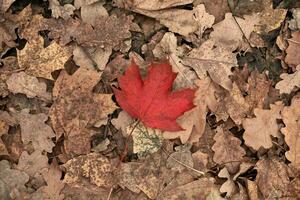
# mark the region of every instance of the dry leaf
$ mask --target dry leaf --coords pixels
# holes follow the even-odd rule
[[[184,55],[184,47],[182,46],[177,46],[177,40],[176,36],[172,33],[168,32],[163,37],[161,41],[156,45],[154,50],[153,51],[153,55],[161,60],[168,58],[174,72],[177,72],[178,74],[175,80],[175,88],[190,87],[193,85],[193,81],[197,78],[196,74],[188,67],[183,65],[180,57]]]
[[[295,8],[291,9],[291,11],[293,15],[293,19],[291,19],[288,21],[289,27],[292,31],[295,31],[300,29],[300,8]]]
[[[0,96],[5,97],[9,94],[9,90],[8,90],[6,81],[9,79],[11,73],[15,71],[13,70],[18,70],[19,68],[16,57],[10,56],[3,59],[0,59],[1,64],[2,62],[2,66],[0,69]]]
[[[33,146],[36,151],[38,150],[42,152],[44,150],[48,152],[52,152],[52,148],[55,146],[51,138],[55,137],[55,135],[51,127],[44,123],[48,120],[48,116],[42,113],[38,114],[30,114],[28,109],[24,109],[20,112],[13,113],[13,114],[16,118],[21,126],[21,130],[22,140],[24,144],[28,144],[31,142]]]
[[[147,1],[143,0],[120,0],[122,1],[115,0],[116,5],[127,8],[127,7],[131,9],[138,10],[147,10],[149,11],[160,10],[164,9],[178,6],[183,5],[189,4],[193,2],[193,0],[166,0],[162,1],[158,0]]]
[[[229,172],[232,174],[236,173],[238,170],[243,158],[246,154],[245,150],[239,145],[241,145],[241,141],[237,138],[232,135],[232,133],[224,127],[223,127],[218,126],[216,130],[216,134],[213,139],[217,142],[212,146],[212,149],[215,153],[213,157],[214,162],[219,163],[217,164],[225,165]]]
[[[106,18],[109,16],[107,11],[106,10],[103,6],[104,3],[100,1],[89,5],[85,5],[81,6],[80,13],[81,11],[81,18],[83,22],[90,24],[93,26],[95,26],[96,25],[98,20],[101,20],[101,18]]]
[[[52,12],[51,13],[52,17],[56,18],[63,17],[61,18],[66,19],[70,18],[76,8],[71,4],[63,4],[65,5],[61,6],[58,0],[49,0],[49,10],[50,8]]]
[[[15,0],[1,0],[0,3],[0,13],[3,12],[3,13],[6,12]]]
[[[32,177],[37,173],[39,173],[44,169],[49,167],[48,160],[47,156],[43,155],[41,151],[35,150],[37,151],[35,151],[29,155],[28,152],[24,151],[22,153],[19,159],[18,165],[17,165],[16,169],[26,172],[30,177]]]
[[[81,67],[71,76],[66,73],[66,71],[62,71],[55,84],[53,91],[54,104],[52,106],[50,110],[50,117],[58,140],[64,133],[65,138],[64,145],[67,154],[74,153],[78,155],[85,154],[90,152],[90,134],[86,127],[87,125],[91,125],[100,120],[105,120],[108,114],[112,112],[117,108],[111,98],[112,95],[108,94],[93,94],[93,87],[97,84],[100,79],[100,74],[95,71]]]
[[[214,16],[210,15],[205,12],[205,8],[203,4],[200,4],[193,8],[193,10],[187,10],[174,8],[154,11],[132,8],[133,11],[156,19],[160,21],[160,23],[168,27],[171,32],[179,33],[179,34],[189,38],[191,34],[195,32],[197,34],[201,37],[204,31],[212,26],[214,22]]]
[[[245,130],[243,137],[247,146],[251,147],[255,150],[257,150],[261,147],[267,149],[271,148],[273,144],[272,143],[271,136],[275,137],[279,137],[279,128],[277,124],[277,119],[281,119],[281,115],[280,114],[283,107],[283,105],[280,101],[275,104],[271,104],[270,106],[270,110],[265,110],[258,108],[254,109],[254,113],[256,117],[257,118],[248,118],[244,119],[243,124],[243,126]]]
[[[289,46],[288,47],[286,50],[286,54],[287,54],[285,58],[285,62],[290,65],[295,66],[299,65],[300,63],[300,31],[297,31],[292,33],[292,38],[290,39],[288,39]]]
[[[154,129],[146,127],[141,123],[139,123],[136,127],[136,122],[133,123],[127,127],[127,134],[125,135],[130,135],[130,133],[132,133],[133,145],[133,153],[137,153],[138,155],[142,157],[156,152],[161,149],[162,144],[163,140],[161,131],[158,129]]]
[[[59,167],[56,163],[57,162],[52,162],[49,169],[45,172],[43,172],[43,176],[47,184],[47,185],[40,188],[34,193],[32,194],[31,199],[36,200],[42,199],[53,200],[62,200],[64,199],[64,195],[60,193],[64,186],[65,185],[61,179],[62,173]]]
[[[36,77],[30,76],[23,72],[18,72],[20,73],[13,73],[6,82],[9,90],[14,94],[18,93],[22,93],[26,95],[29,98],[37,97],[42,99],[45,100],[51,100],[51,94],[46,91],[47,87],[46,83],[42,82],[39,82],[39,81]]]
[[[170,170],[179,171],[180,174],[184,170],[188,168],[185,166],[187,166],[191,168],[193,168],[194,164],[194,163],[191,151],[190,152],[191,145],[181,145],[183,146],[179,146],[175,147],[175,152],[171,153],[168,158],[166,163],[166,167],[172,169]],[[184,167],[181,163],[183,163],[185,165]]]
[[[285,93],[290,94],[297,86],[297,90],[300,86],[300,65],[298,65],[296,69],[298,70],[292,74],[282,73],[280,76],[280,77],[282,80],[277,83],[275,87],[277,90],[278,88],[281,94]]]
[[[125,187],[129,189],[129,190],[133,192],[138,193],[141,191],[137,185],[137,182],[135,177],[134,176],[134,172],[140,165],[141,167],[141,163],[131,162],[127,162],[129,163],[122,163],[119,170],[117,170],[115,175],[118,180],[118,185],[124,189]]]
[[[231,68],[237,66],[236,55],[229,49],[225,45],[221,44],[216,44],[211,40],[207,40],[198,48],[193,49],[192,51],[188,53],[188,56],[183,59],[183,63],[193,68],[196,72],[200,79],[204,79],[207,75],[207,71],[213,81],[229,91],[232,87],[232,83],[228,76],[232,75]]]
[[[122,130],[122,133],[124,137],[128,136],[127,133],[128,135],[127,131],[127,127],[133,122],[133,120],[125,111],[121,111],[118,116],[118,118],[114,119],[111,120],[111,123],[118,129]]]
[[[285,136],[285,138],[284,138],[286,142],[289,147],[289,149],[285,154],[287,158],[291,163],[291,165],[297,169],[300,169],[300,147],[299,143],[300,139],[300,131],[299,133],[300,127],[300,100],[299,96],[295,96],[292,100],[291,105],[288,107],[284,107],[282,113],[282,119],[285,125],[285,127],[281,129],[281,131]]]
[[[43,44],[43,40],[40,36],[38,43],[27,43],[25,47],[21,50],[18,50],[18,55],[17,53],[18,61],[20,67],[25,69],[25,72],[33,76],[46,78],[47,79],[53,80],[51,73],[56,70],[64,68],[64,64],[69,58],[71,56],[69,52],[62,48],[56,43],[52,42],[48,47],[44,48]]]
[[[264,199],[280,199],[285,197],[292,196],[288,193],[288,189],[290,186],[290,181],[288,175],[288,171],[287,166],[283,163],[280,162],[275,159],[261,159],[263,160],[259,160],[256,164],[257,173],[256,180],[258,187],[262,194]]]
[[[10,199],[17,199],[17,198],[21,199],[20,194],[20,192],[25,192],[26,190],[25,184],[29,181],[29,176],[24,172],[18,171],[20,170],[11,169],[9,162],[6,160],[1,160],[0,163],[0,188],[4,190],[3,193],[3,198]],[[2,198],[2,193],[0,197]]]
[[[235,184],[226,167],[225,167],[221,170],[220,171],[218,175],[221,178],[225,178],[227,179],[226,182],[224,182],[220,188],[220,192],[222,193],[226,193],[226,197],[228,198],[232,197],[236,192],[237,194],[237,188]]]
[[[230,10],[228,6],[228,2],[225,0],[194,0],[193,4],[195,5],[204,4],[207,11],[207,12],[215,17],[215,23],[217,23],[224,19],[225,15],[225,13],[230,12]]]
[[[62,166],[66,167],[66,172],[64,182],[70,185],[81,185],[87,180],[99,187],[105,187],[110,188],[113,183],[113,179],[112,174],[113,168],[110,163],[108,159],[100,154],[94,153],[89,153],[89,154],[77,157],[70,160]]]
[[[225,18],[224,20],[218,23],[213,26],[214,31],[210,34],[212,40],[216,42],[217,44],[220,43],[224,45],[232,51],[238,49],[236,48],[243,49],[246,45],[247,47],[247,44],[243,42],[243,34],[240,29],[239,26],[240,26],[244,33],[246,38],[249,39],[251,33],[254,29],[254,25],[258,23],[259,19],[259,17],[255,14],[254,14],[250,16],[244,16],[244,19],[237,17],[234,19],[231,13],[226,13]],[[237,20],[238,24],[236,22]]]

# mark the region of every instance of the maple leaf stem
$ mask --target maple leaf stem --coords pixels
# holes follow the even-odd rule
[[[136,123],[132,128],[132,129],[127,137],[126,137],[124,150],[121,155],[118,163],[117,168],[118,168],[123,161],[128,152],[128,141],[133,132],[138,125],[139,125],[140,121],[141,120],[137,120]]]

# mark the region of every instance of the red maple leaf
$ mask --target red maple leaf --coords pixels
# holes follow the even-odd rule
[[[194,106],[193,101],[195,94],[195,89],[188,88],[177,91],[172,91],[172,85],[177,75],[177,74],[172,71],[172,67],[167,61],[159,64],[152,64],[148,69],[148,76],[143,80],[140,74],[138,64],[137,66],[133,60],[131,64],[124,74],[118,78],[119,86],[121,90],[114,88],[114,92],[117,100],[122,109],[126,111],[131,117],[139,119],[148,127],[169,131],[178,131],[183,130],[176,121],[177,118],[185,112],[193,108]]]

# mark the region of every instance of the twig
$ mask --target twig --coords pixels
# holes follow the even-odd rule
[[[111,195],[113,191],[113,185],[110,190],[109,194],[107,198],[107,200],[110,200]]]

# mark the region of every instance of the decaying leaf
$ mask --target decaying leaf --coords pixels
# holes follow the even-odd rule
[[[237,188],[235,184],[226,167],[225,167],[221,170],[220,171],[218,175],[221,178],[225,178],[227,179],[226,182],[224,182],[220,188],[220,192],[222,193],[226,193],[226,197],[229,198],[233,196],[233,193],[234,195],[237,191]]]
[[[40,173],[42,169],[48,168],[49,167],[48,163],[48,159],[47,156],[43,155],[41,151],[40,151],[37,150],[30,154],[29,155],[27,151],[22,152],[22,153],[19,159],[19,162],[16,168],[21,171],[25,172],[31,177],[33,177],[36,173]]]
[[[25,69],[26,73],[27,73],[33,76],[46,78],[47,79],[53,80],[51,73],[56,70],[63,69],[65,62],[70,58],[71,54],[63,48],[59,46],[56,42],[52,42],[48,47],[44,48],[43,44],[43,40],[40,36],[38,43],[27,43],[25,47],[21,50],[19,50],[17,56],[20,67]]]
[[[245,130],[243,137],[247,146],[251,147],[255,150],[257,150],[261,147],[267,149],[271,148],[273,144],[272,143],[271,136],[275,137],[279,137],[279,128],[277,124],[277,119],[281,119],[281,113],[283,106],[284,105],[280,102],[275,103],[277,104],[271,104],[270,106],[270,110],[265,110],[257,108],[253,110],[256,117],[257,118],[248,118],[244,119],[243,124],[243,126]]]
[[[58,165],[54,162],[53,161],[48,170],[43,172],[43,176],[47,184],[46,186],[43,186],[36,191],[36,192],[32,194],[31,199],[36,200],[42,199],[53,200],[62,200],[64,199],[64,195],[60,193],[64,186],[65,185],[61,179],[62,173]]]
[[[31,142],[33,146],[36,151],[38,150],[42,152],[44,150],[48,152],[52,152],[52,148],[54,147],[54,143],[52,142],[52,138],[56,136],[51,128],[51,127],[44,123],[48,120],[48,116],[43,113],[37,114],[30,114],[28,109],[24,109],[20,112],[13,113],[13,114],[16,118],[21,126],[21,130],[22,140],[24,144],[28,144]]]
[[[228,90],[232,89],[232,83],[228,76],[232,74],[231,68],[237,66],[237,62],[235,54],[223,44],[217,44],[211,40],[207,40],[198,48],[193,49],[192,51],[188,53],[188,56],[184,58],[184,64],[189,66],[193,68],[196,72],[198,76],[202,79],[207,76],[207,72],[213,81]]]
[[[6,82],[9,90],[15,94],[18,93],[22,93],[26,95],[27,97],[31,98],[36,97],[40,98],[44,100],[51,100],[51,94],[46,91],[47,87],[45,83],[43,82],[39,82],[39,81],[36,77],[30,76],[23,72],[18,72],[20,73],[13,73]]]
[[[161,24],[165,25],[172,32],[178,33],[188,38],[189,38],[190,34],[195,33],[201,36],[205,30],[213,25],[214,21],[214,16],[210,15],[205,12],[205,8],[203,4],[201,4],[194,7],[193,10],[189,10],[173,8],[161,10],[147,10],[135,8],[132,8],[133,11],[159,20]]]
[[[141,123],[140,123],[136,126],[134,125],[138,122],[136,122],[131,124],[131,125],[127,127],[127,134],[125,135],[129,135],[132,131],[133,145],[133,153],[137,153],[140,156],[145,156],[149,154],[155,153],[157,151],[161,148],[163,139],[161,131],[157,129],[148,128],[146,127]]]
[[[296,69],[297,71],[292,74],[290,74],[284,73],[280,75],[280,77],[282,80],[277,83],[275,87],[277,90],[278,88],[281,94],[284,93],[289,94],[296,88],[298,89],[300,86],[300,65],[298,65]]]
[[[287,107],[284,107],[282,113],[282,119],[285,125],[285,127],[281,129],[281,131],[285,136],[285,140],[287,144],[289,147],[289,149],[285,154],[287,158],[291,163],[292,166],[298,169],[300,169],[300,144],[299,146],[300,138],[300,131],[299,133],[300,127],[300,100],[299,96],[295,96],[292,100],[291,106]]]
[[[20,170],[11,169],[9,162],[6,160],[1,160],[0,163],[0,187],[3,193],[2,193],[0,197],[2,198],[11,199],[21,198],[20,193],[21,192],[25,192],[26,190],[25,184],[29,181],[29,176],[24,172],[18,171]]]
[[[285,58],[285,62],[290,65],[295,66],[299,65],[300,63],[300,31],[297,31],[292,33],[292,38],[290,39],[288,39],[289,46],[288,47],[286,50],[286,54],[287,54]]]
[[[172,33],[168,32],[169,33],[165,33],[163,37],[159,43],[157,44],[153,50],[153,55],[161,60],[168,59],[171,65],[172,65],[172,69],[173,71],[178,73],[178,74],[175,80],[175,88],[187,87],[191,87],[193,85],[193,81],[197,78],[196,74],[188,67],[182,64],[182,60],[180,57],[184,56],[185,47],[183,46],[177,46],[177,40],[176,36]]]
[[[186,166],[193,168],[194,163],[191,151],[190,152],[191,145],[181,145],[183,146],[179,146],[175,147],[175,152],[171,153],[168,158],[166,163],[166,167],[171,169],[172,170],[181,172],[186,169]],[[184,163],[185,166],[179,163]]]
[[[83,184],[86,180],[91,182],[99,187],[105,187],[110,188],[114,181],[112,175],[113,167],[110,163],[108,159],[100,154],[96,153],[90,153],[90,154],[79,156],[70,160],[63,165],[66,169],[66,174],[64,180],[65,183],[76,186],[77,185]]]
[[[290,181],[288,175],[288,170],[287,166],[283,163],[275,159],[270,159],[264,158],[266,159],[259,160],[256,165],[257,166],[256,168],[258,173],[256,178],[256,182],[258,186],[258,187],[262,194],[264,199],[278,199],[290,196],[289,192]]]
[[[62,71],[55,84],[53,91],[54,104],[52,106],[50,110],[50,115],[54,130],[58,140],[64,133],[65,139],[64,146],[67,153],[74,153],[78,155],[90,152],[90,139],[91,135],[87,129],[87,125],[93,125],[96,121],[106,119],[108,114],[112,112],[117,108],[111,98],[112,95],[108,94],[97,94],[93,93],[93,88],[100,79],[100,75],[97,71],[81,67],[72,75],[68,75],[66,71]]]
[[[238,48],[239,49],[244,49],[246,44],[243,41],[243,34],[240,29],[239,26],[240,26],[244,33],[246,38],[249,39],[251,33],[254,29],[254,25],[258,23],[259,19],[259,17],[255,14],[254,14],[250,16],[244,16],[244,19],[237,17],[234,19],[231,13],[226,13],[225,18],[224,20],[218,23],[213,26],[214,31],[211,34],[211,39],[217,43],[221,43],[233,51],[234,50]]]
[[[213,157],[214,162],[219,163],[217,164],[225,165],[229,172],[232,174],[236,173],[238,170],[243,158],[246,154],[245,150],[239,145],[241,145],[241,141],[237,138],[232,135],[229,130],[225,129],[225,127],[220,127],[219,125],[216,130],[216,134],[213,139],[217,142],[212,146],[212,149],[215,153]]]

